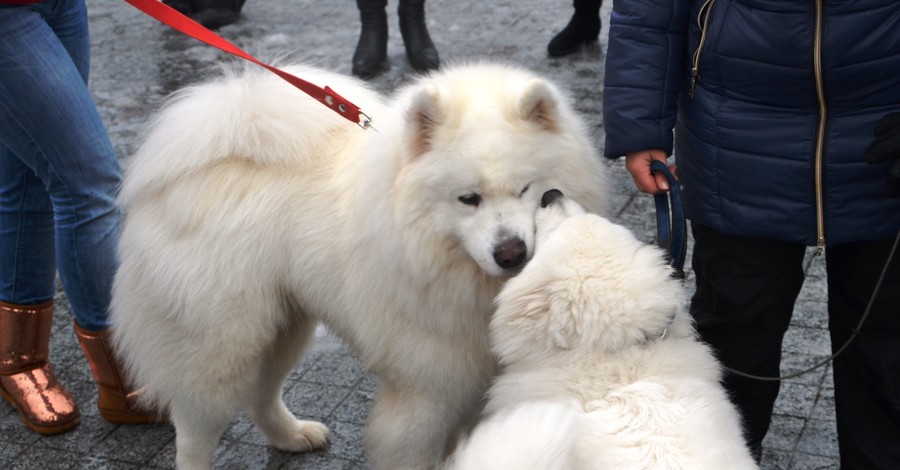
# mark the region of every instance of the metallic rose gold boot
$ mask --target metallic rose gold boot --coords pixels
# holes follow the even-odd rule
[[[98,407],[104,420],[112,423],[123,424],[138,424],[161,423],[168,421],[164,415],[154,410],[147,409],[138,403],[139,390],[133,390],[127,384],[118,361],[114,354],[111,341],[111,334],[109,330],[93,331],[85,330],[75,323],[74,327],[76,335],[88,361],[99,390]]]
[[[49,344],[54,305],[51,301],[40,305],[16,305],[0,301],[0,395],[11,403],[18,411],[24,424],[30,429],[42,434],[56,434],[71,429],[80,421],[80,415],[76,403],[69,393],[56,378],[49,360]]]

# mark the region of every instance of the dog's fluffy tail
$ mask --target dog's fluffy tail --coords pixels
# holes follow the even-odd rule
[[[363,130],[275,75],[258,67],[243,67],[237,70],[229,70],[220,78],[184,89],[174,94],[150,123],[140,148],[127,163],[125,183],[120,194],[120,203],[125,207],[146,192],[154,192],[179,177],[226,160],[247,160],[259,165],[302,165],[315,156],[326,156],[328,143],[337,141],[346,144],[346,140]],[[309,67],[292,66],[285,68],[288,72],[320,86],[329,86],[368,112],[381,107],[381,98],[363,83],[352,78]]]

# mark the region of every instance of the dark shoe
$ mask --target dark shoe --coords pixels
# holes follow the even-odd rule
[[[547,50],[550,57],[561,57],[572,53],[576,51],[583,45],[598,40],[601,24],[597,11],[584,12],[577,9],[567,26],[561,31],[549,42]]]
[[[425,21],[424,0],[400,0],[398,10],[399,23],[406,52],[410,64],[415,71],[422,72],[438,69],[440,64],[439,55],[428,33]]]
[[[190,16],[194,11],[194,7],[190,0],[163,0],[162,3],[168,6],[185,15]]]
[[[361,26],[360,36],[352,60],[352,74],[364,79],[372,78],[380,72],[386,61],[386,56],[388,32],[387,18],[385,8],[387,2],[380,0],[372,1],[358,0],[357,4],[360,10]]]
[[[217,29],[223,26],[234,23],[239,19],[241,10],[246,0],[192,0],[194,11],[190,14],[191,18],[209,29]]]

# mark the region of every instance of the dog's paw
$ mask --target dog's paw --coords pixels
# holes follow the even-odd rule
[[[324,424],[314,421],[296,420],[294,426],[283,435],[270,441],[273,446],[282,450],[293,452],[305,452],[325,447],[328,444],[330,431]]]

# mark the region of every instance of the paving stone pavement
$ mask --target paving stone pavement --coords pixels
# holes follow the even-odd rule
[[[169,92],[216,72],[225,55],[172,31],[119,0],[88,0],[92,33],[93,60],[91,87],[124,167],[147,118]],[[611,1],[602,9],[604,24],[600,42],[562,59],[548,59],[544,48],[552,35],[566,24],[571,13],[571,1],[522,1],[428,0],[426,20],[444,62],[484,58],[511,62],[539,71],[570,91],[591,127],[596,146],[603,146],[601,104],[606,27]],[[341,342],[321,329],[309,354],[289,378],[284,391],[288,405],[299,417],[323,420],[331,429],[334,437],[328,449],[305,454],[294,454],[271,449],[245,416],[238,417],[227,430],[213,459],[216,469],[368,469],[363,447],[364,425],[377,384]],[[70,310],[63,291],[56,297],[58,312],[53,328],[51,359],[60,378],[77,399],[83,416],[80,425],[66,434],[44,437],[26,430],[9,404],[0,403],[0,469],[129,469],[174,467],[174,430],[170,425],[120,426],[102,422],[96,410],[96,393],[87,364],[75,341]],[[220,29],[222,35],[263,60],[303,61],[348,74],[359,27],[354,1],[276,0],[248,0],[241,22]],[[763,456],[762,469],[838,469],[832,381],[829,366],[783,383]],[[784,347],[783,373],[807,368],[829,354],[823,257],[807,257],[807,276]],[[614,217],[647,241],[652,243],[655,231],[652,197],[636,193],[621,161],[608,162],[615,179]],[[388,49],[390,69],[371,83],[380,90],[389,91],[410,77],[392,1],[389,6],[390,38]],[[692,287],[690,266],[686,286]]]

